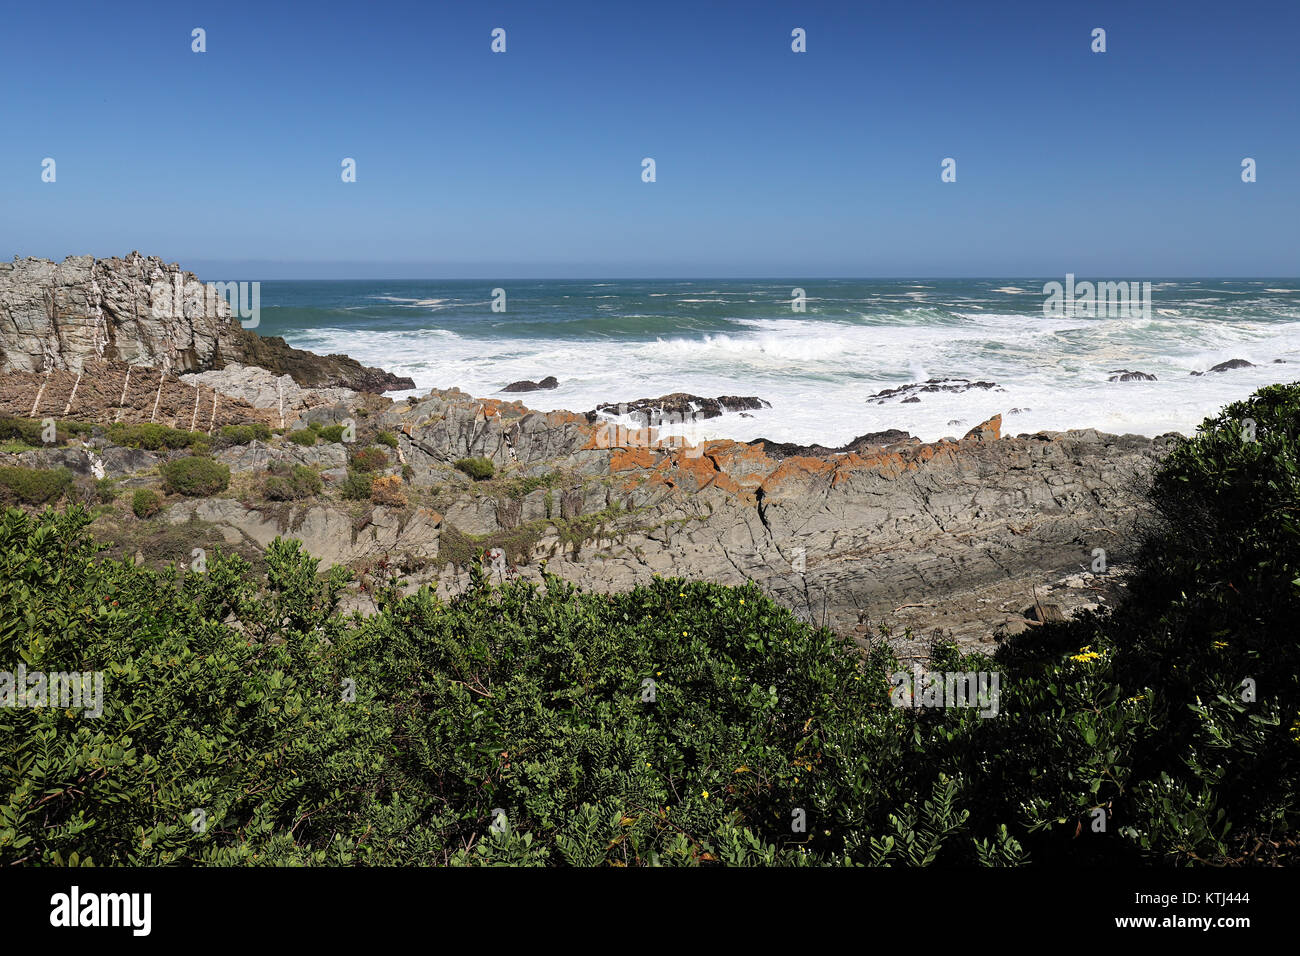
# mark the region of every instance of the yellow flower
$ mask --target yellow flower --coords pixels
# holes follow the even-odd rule
[[[740,599],[739,603],[742,605],[745,603],[744,600],[745,599]]]
[[[702,797],[707,800],[709,797],[709,793],[707,790],[703,791],[702,792]]]
[[[688,631],[684,630],[682,633],[683,636],[687,636],[688,635]]]
[[[1226,642],[1219,641],[1215,641],[1212,645],[1214,649],[1220,649],[1225,648],[1229,646]]]

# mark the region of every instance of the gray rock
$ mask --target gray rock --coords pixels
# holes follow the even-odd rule
[[[176,374],[220,368],[233,361],[290,374],[300,384],[312,387],[344,386],[374,392],[415,386],[411,380],[366,367],[345,356],[321,356],[288,347],[281,338],[260,336],[243,328],[220,293],[177,265],[133,252],[124,259],[71,256],[59,263],[37,258],[16,258],[0,271],[0,372],[44,372],[51,369],[78,371],[90,360],[118,361]]]
[[[1065,616],[1058,604],[1039,603],[1025,608],[1022,613],[1025,619],[1042,623],[1065,621]]]

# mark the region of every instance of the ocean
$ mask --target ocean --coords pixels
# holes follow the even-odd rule
[[[686,391],[700,396],[753,395],[770,402],[771,408],[727,415],[689,427],[690,436],[840,445],[864,433],[899,427],[925,440],[959,435],[993,414],[1004,413],[1003,434],[1090,427],[1117,433],[1191,432],[1202,419],[1267,383],[1300,379],[1300,280],[1152,280],[1149,317],[1044,316],[1044,283],[1065,277],[1033,280],[781,280],[263,281],[259,333],[282,336],[293,346],[323,353],[341,353],[415,380],[419,391],[456,386],[479,397],[495,396],[511,381],[556,376],[559,388],[511,396],[536,409],[585,411],[599,405]],[[909,383],[948,378],[996,383],[997,388],[919,393],[916,401],[869,402],[871,395]],[[1229,359],[1246,359],[1256,367],[1193,376]],[[1108,381],[1120,369],[1155,375],[1155,381]],[[506,312],[492,312],[493,288],[504,288]],[[804,289],[805,312],[792,309],[793,289]]]

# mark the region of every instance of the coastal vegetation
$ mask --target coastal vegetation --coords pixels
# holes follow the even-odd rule
[[[996,715],[970,708],[895,706],[896,674],[909,671],[880,632],[866,650],[775,605],[759,589],[666,579],[611,595],[585,592],[546,572],[541,584],[488,579],[479,542],[460,536],[471,576],[465,591],[443,601],[429,587],[401,597],[398,568],[374,588],[378,611],[368,616],[338,612],[349,571],[323,568],[291,539],[271,543],[261,572],[240,556],[213,550],[201,572],[188,565],[159,570],[101,558],[81,504],[40,513],[10,507],[0,521],[0,660],[34,673],[103,673],[103,716],[60,707],[0,706],[0,864],[463,865],[1228,865],[1295,862],[1300,756],[1300,658],[1292,626],[1300,609],[1300,386],[1272,386],[1226,409],[1172,449],[1151,479],[1151,512],[1127,599],[1114,610],[1031,628],[985,657],[937,641],[926,666],[930,672],[999,674]],[[210,459],[185,457],[161,466],[174,491],[224,485]],[[374,474],[353,469],[348,483],[372,495]]]
[[[481,457],[459,459],[455,463],[456,468],[474,480],[486,480],[493,476],[495,469],[491,460]]]

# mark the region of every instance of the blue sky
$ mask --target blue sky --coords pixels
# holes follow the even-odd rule
[[[0,256],[153,253],[210,277],[881,276],[1296,276],[1300,270],[1300,4],[1293,0],[1118,2],[571,3],[421,3],[76,3],[7,5],[0,46]],[[507,29],[507,53],[489,51],[492,28]],[[1090,52],[1092,28],[1107,29],[1107,53]],[[191,28],[207,30],[207,53],[191,53]],[[1241,182],[1242,157],[1258,161],[1258,182]],[[342,158],[357,159],[357,183],[340,181]],[[790,51],[792,28],[807,30],[807,53]],[[957,182],[939,181],[943,158],[957,159]],[[656,159],[657,183],[641,182],[641,159]],[[57,182],[41,182],[43,158],[56,159]]]

